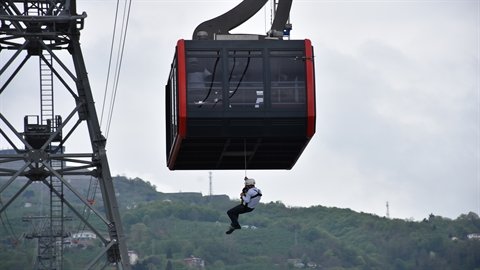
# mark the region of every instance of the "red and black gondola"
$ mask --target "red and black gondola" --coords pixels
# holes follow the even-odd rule
[[[252,169],[291,169],[315,133],[315,88],[313,50],[310,40],[178,40],[166,88],[166,150],[168,169],[175,170]]]

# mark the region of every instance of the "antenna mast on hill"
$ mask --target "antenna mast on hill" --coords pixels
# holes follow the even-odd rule
[[[212,196],[213,195],[212,184],[212,173],[210,170],[209,175],[209,196]]]
[[[102,243],[103,247],[93,246],[95,255],[84,266],[76,265],[85,269],[113,267],[123,269],[130,269],[128,254],[119,211],[105,149],[106,140],[101,132],[86,68],[80,45],[80,31],[84,26],[85,13],[77,15],[76,0],[16,0],[0,2],[0,53],[5,56],[0,63],[0,95],[2,100],[21,95],[22,99],[15,99],[17,110],[32,111],[29,101],[40,99],[40,115],[26,115],[22,124],[15,113],[6,114],[0,113],[0,136],[10,145],[14,153],[0,154],[0,196],[6,200],[0,206],[0,215],[27,189],[41,186],[50,192],[50,213],[45,219],[48,228],[37,234],[30,234],[31,239],[37,239],[37,253],[34,264],[34,269],[62,269],[62,250],[65,245],[64,240],[66,233],[63,222],[68,211],[83,227],[93,232]],[[98,180],[104,205],[93,205],[89,198],[77,190],[79,177],[92,177]],[[17,79],[28,61],[33,59],[39,61],[40,95],[30,89],[35,89],[27,82],[36,75],[27,72],[29,77]],[[92,146],[81,153],[64,153],[65,145],[71,142],[69,138],[82,128],[88,133],[81,133],[78,143]],[[59,81],[54,90],[64,90],[60,93],[64,118],[54,114],[54,100],[53,78]],[[5,92],[15,92],[9,96],[5,96]],[[23,132],[18,128],[15,124],[23,126]],[[16,82],[15,86],[10,87],[10,82]]]
[[[386,217],[389,218],[390,218],[389,206],[389,202],[387,200],[386,205]]]

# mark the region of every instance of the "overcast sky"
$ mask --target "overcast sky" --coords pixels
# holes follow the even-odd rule
[[[291,12],[292,39],[311,39],[315,49],[317,122],[315,135],[292,170],[270,171],[247,171],[247,175],[257,180],[257,185],[264,193],[263,202],[280,201],[289,206],[305,206],[318,205],[343,208],[385,216],[388,200],[391,217],[423,219],[431,213],[451,218],[470,211],[480,213],[480,4],[479,0],[465,1],[344,1],[294,0]],[[112,122],[108,136],[107,151],[112,174],[141,178],[154,184],[160,192],[188,191],[209,193],[209,171],[170,171],[166,168],[164,118],[164,90],[177,39],[190,39],[194,28],[202,22],[222,14],[240,2],[236,0],[133,0],[124,57]],[[78,0],[78,11],[88,13],[81,39],[83,52],[99,116],[105,87],[116,0]],[[0,97],[0,112],[19,118],[14,123],[22,131],[22,117],[26,114],[38,114],[38,99],[28,103],[21,111],[16,104],[25,98],[21,82],[17,82]],[[244,170],[234,171],[213,171],[213,193],[237,197],[243,183]],[[270,3],[253,18],[233,32],[264,34],[270,21]],[[77,139],[66,151],[80,152],[89,145]],[[1,137],[0,149],[9,145]],[[63,103],[62,95],[57,95],[56,104]]]

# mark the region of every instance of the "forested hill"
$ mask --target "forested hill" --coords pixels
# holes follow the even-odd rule
[[[203,196],[199,193],[183,193],[169,194],[156,192],[154,186],[139,179],[127,179],[117,177],[115,183],[121,207],[130,209],[123,211],[123,223],[127,234],[129,249],[136,251],[141,257],[134,269],[186,269],[186,262],[193,256],[202,260],[205,264],[205,269],[298,269],[383,269],[480,269],[480,238],[480,219],[476,213],[463,214],[454,220],[432,215],[421,221],[409,221],[397,219],[390,219],[344,209],[317,206],[306,208],[295,208],[287,207],[280,202],[264,202],[254,212],[241,216],[241,224],[245,227],[229,236],[224,233],[229,221],[225,212],[239,201],[232,201],[226,196]]]
[[[480,270],[480,219],[476,213],[466,213],[453,220],[432,215],[421,221],[410,221],[386,218],[344,209],[315,206],[307,208],[288,207],[279,202],[263,202],[251,213],[241,216],[240,221],[244,227],[230,235],[225,234],[229,221],[225,211],[239,203],[225,195],[205,196],[196,192],[168,193],[158,192],[153,185],[137,178],[114,177],[114,183],[127,242],[128,249],[138,254],[138,260],[132,269],[139,270],[205,269],[212,270],[237,270],[305,269],[340,270],[344,269],[357,270],[363,269],[396,270],[402,269],[429,270]],[[39,215],[44,206],[32,203],[46,197],[43,185],[31,184],[0,217],[0,269],[30,269],[34,260],[36,241],[25,236],[33,231],[30,223],[22,221],[24,217]],[[64,247],[64,269],[81,269],[104,249],[100,241],[91,239]],[[90,177],[71,178],[71,183],[81,195],[95,189]],[[78,220],[65,221],[65,231],[70,234],[86,229]],[[99,196],[91,202],[98,211],[103,211],[102,201]],[[11,186],[12,190],[19,190],[23,182],[15,181]],[[82,210],[80,201],[72,199],[72,204]],[[14,194],[10,191],[2,193],[4,200]],[[64,216],[74,216],[71,212],[66,212]],[[7,180],[0,177],[0,185]],[[90,222],[101,222],[90,217]],[[96,193],[101,194],[97,187]]]

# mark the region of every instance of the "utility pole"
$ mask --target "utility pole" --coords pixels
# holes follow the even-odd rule
[[[105,148],[106,140],[101,132],[85,64],[80,46],[80,32],[83,28],[86,13],[77,14],[76,0],[13,0],[0,2],[0,52],[7,60],[0,65],[0,99],[8,99],[2,97],[5,93],[18,90],[11,87],[10,83],[20,77],[21,71],[31,59],[38,59],[40,72],[40,115],[26,115],[23,122],[23,132],[19,131],[17,119],[0,113],[0,136],[13,148],[14,154],[0,154],[0,175],[9,179],[0,185],[0,196],[7,199],[0,207],[0,215],[33,183],[43,184],[49,191],[50,199],[50,210],[47,216],[38,216],[24,219],[25,221],[43,223],[45,227],[36,233],[26,234],[28,238],[37,239],[37,253],[33,264],[35,269],[62,269],[64,239],[67,235],[64,229],[65,207],[104,244],[101,250],[81,268],[90,269],[112,266],[118,269],[130,269],[128,253]],[[87,195],[83,195],[70,182],[71,178],[82,176],[97,178],[100,188],[104,210],[100,210],[92,205]],[[72,109],[63,115],[55,115],[53,78],[59,81],[60,88],[71,98]],[[82,127],[87,130],[88,136],[81,136],[91,148],[81,153],[69,153],[65,150],[71,136],[77,133]],[[86,211],[96,217],[96,222],[92,222],[85,215]],[[33,93],[23,98],[38,99],[38,94]],[[12,169],[11,163],[20,164],[19,168]],[[69,101],[61,99],[65,108]],[[85,209],[79,211],[78,204]],[[20,101],[18,108],[23,108]],[[18,190],[11,192],[19,186]]]

